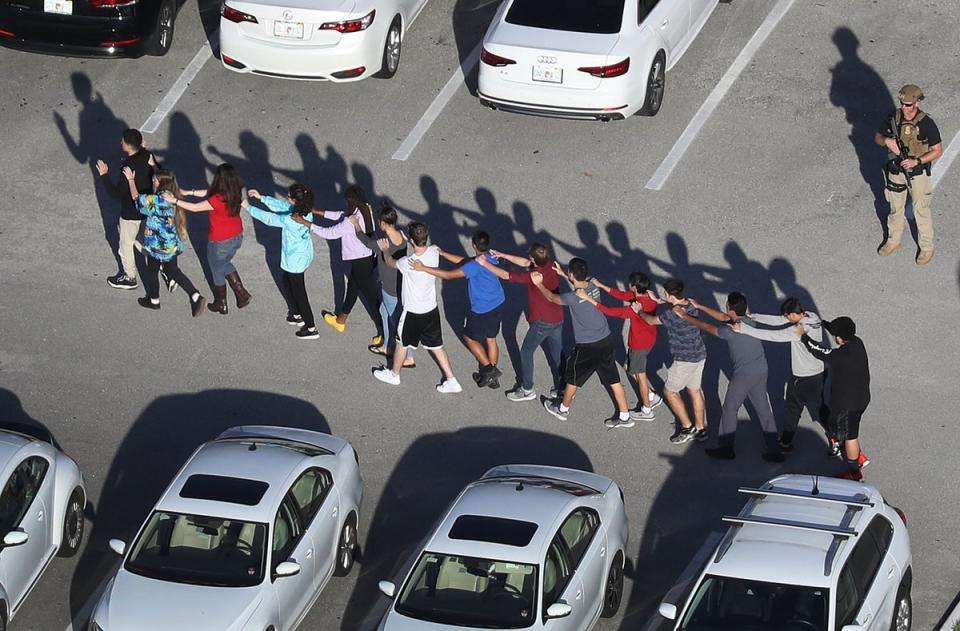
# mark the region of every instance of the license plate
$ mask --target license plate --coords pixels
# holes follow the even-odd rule
[[[68,15],[72,15],[73,11],[73,0],[44,0],[44,11],[48,13],[52,13]]]
[[[300,23],[279,21],[274,21],[274,35],[277,37],[293,39],[303,39],[304,35],[304,24]]]
[[[532,80],[537,81],[555,83],[562,83],[562,78],[563,72],[562,68],[552,66],[534,65],[533,68]]]

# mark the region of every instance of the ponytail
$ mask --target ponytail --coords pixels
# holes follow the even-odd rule
[[[314,205],[314,194],[310,189],[299,183],[294,183],[289,188],[289,196],[293,201],[293,212],[302,216],[312,213]]]
[[[344,194],[347,204],[347,214],[351,215],[355,212],[360,212],[364,225],[364,233],[369,236],[374,233],[374,226],[373,211],[371,206],[367,201],[364,190],[360,187],[355,185],[347,188]]]

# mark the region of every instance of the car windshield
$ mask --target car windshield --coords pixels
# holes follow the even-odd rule
[[[826,588],[779,584],[738,578],[707,576],[701,584],[691,602],[679,628],[684,631],[827,631],[828,592]]]
[[[419,559],[397,601],[396,611],[404,615],[435,623],[471,627],[508,629],[529,627],[535,621],[537,578],[537,569],[535,565],[425,552]]]
[[[620,32],[625,0],[515,0],[508,11],[505,19],[507,23],[523,26],[554,30],[604,34],[611,34]]]
[[[151,517],[133,547],[125,568],[134,573],[162,580],[211,586],[234,587],[252,586],[260,583],[264,578],[266,525],[214,517],[178,514],[156,511]]]

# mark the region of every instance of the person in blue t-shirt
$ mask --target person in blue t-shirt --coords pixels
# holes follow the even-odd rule
[[[464,343],[478,361],[479,371],[472,375],[478,387],[500,388],[499,377],[503,374],[497,367],[499,352],[497,339],[500,329],[502,316],[501,309],[505,299],[503,288],[498,277],[477,262],[476,258],[486,256],[490,262],[497,263],[497,259],[489,254],[490,236],[486,231],[477,231],[471,238],[476,257],[469,258],[440,250],[440,256],[459,267],[450,271],[426,266],[417,260],[412,262],[413,269],[425,272],[444,280],[467,278],[470,308],[467,314],[464,332]]]

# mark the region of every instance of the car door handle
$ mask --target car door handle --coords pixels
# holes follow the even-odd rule
[[[312,549],[308,549],[305,554],[305,556],[307,559],[311,559],[313,555],[313,551]]]
[[[669,19],[664,19],[661,24],[660,27],[663,28],[667,27],[669,23]]]
[[[599,554],[601,558],[604,557],[605,557],[606,551],[606,547],[601,547]]]
[[[334,507],[333,511],[332,512],[332,516],[337,516],[338,514],[338,507]]]
[[[43,521],[44,517],[44,511],[42,510],[40,510],[37,515],[37,520],[39,521]]]
[[[896,569],[895,566],[891,566],[887,573],[887,578],[889,579],[893,577]]]
[[[576,600],[580,600],[582,598],[582,594],[583,594],[582,590],[578,590],[575,597]]]

